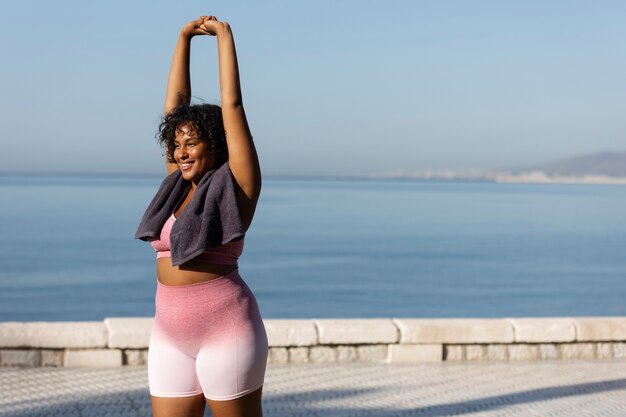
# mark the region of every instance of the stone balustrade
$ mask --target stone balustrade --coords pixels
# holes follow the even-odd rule
[[[483,361],[626,358],[626,317],[546,317],[542,318],[469,318],[429,319],[407,318],[383,319],[264,319],[270,347],[268,363],[374,362],[379,363],[407,363],[454,361]],[[153,322],[153,318],[108,318],[101,322],[0,322],[0,366],[102,367],[146,364],[148,343]]]

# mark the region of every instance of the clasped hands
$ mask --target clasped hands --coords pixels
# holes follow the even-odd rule
[[[190,38],[197,35],[201,35],[216,36],[221,31],[229,28],[228,23],[223,21],[218,21],[215,16],[200,16],[200,17],[187,23],[182,29],[181,34]]]

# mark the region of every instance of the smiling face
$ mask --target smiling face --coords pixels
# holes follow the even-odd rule
[[[209,152],[209,144],[205,141],[199,138],[196,131],[188,125],[184,125],[177,129],[177,133],[174,141],[175,145],[174,154],[174,158],[181,172],[184,179],[190,181],[196,185],[205,173],[216,166],[217,158],[213,154]]]

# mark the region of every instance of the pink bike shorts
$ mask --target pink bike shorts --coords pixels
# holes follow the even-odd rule
[[[157,281],[155,320],[150,338],[148,356],[148,374],[150,394],[157,397],[184,397],[202,394],[210,400],[228,400],[238,398],[263,386],[268,354],[268,341],[265,329],[254,294],[236,271],[209,281],[183,286],[167,286]]]

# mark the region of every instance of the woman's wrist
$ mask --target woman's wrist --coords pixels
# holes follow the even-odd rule
[[[232,36],[232,32],[230,26],[227,22],[220,22],[221,24],[217,27],[220,28],[216,31],[216,35],[219,39],[219,37],[228,36]]]
[[[179,39],[185,41],[190,41],[191,39],[194,35],[192,34],[187,33],[183,30],[182,29],[179,35]]]

